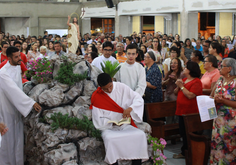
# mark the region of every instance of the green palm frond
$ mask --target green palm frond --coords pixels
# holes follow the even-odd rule
[[[120,68],[121,67],[117,61],[113,63],[110,61],[104,61],[104,66],[103,63],[101,63],[102,71],[105,73],[109,74],[112,79],[116,73],[117,73]]]

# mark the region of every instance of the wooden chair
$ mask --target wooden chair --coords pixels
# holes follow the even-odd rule
[[[164,121],[160,120],[161,121],[154,120],[154,119],[172,116],[175,116],[176,106],[176,101],[167,101],[165,102],[151,103],[147,103],[146,102],[145,107],[147,122],[151,125],[152,131],[152,136],[155,137],[160,138],[164,138],[167,140],[171,139],[172,144],[175,144],[175,139],[180,137],[179,134],[179,123],[169,124],[166,125]],[[172,135],[176,135],[177,136],[172,136]],[[168,137],[170,138],[165,138]]]
[[[188,143],[188,150],[185,151],[185,155],[186,165],[207,165],[210,153],[210,148],[211,138],[206,136],[207,135],[199,135],[194,133],[200,132],[204,131],[202,130],[212,129],[213,121],[214,120],[210,120],[205,122],[201,122],[200,116],[198,113],[194,113],[196,114],[183,115],[185,125],[187,141]]]

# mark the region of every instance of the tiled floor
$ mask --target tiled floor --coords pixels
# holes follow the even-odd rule
[[[166,162],[167,164],[168,165],[185,165],[185,159],[175,159],[173,158],[173,154],[178,154],[182,151],[180,149],[182,145],[182,142],[178,142],[174,145],[170,144],[170,141],[167,141],[167,144],[164,150],[164,154],[167,158]]]

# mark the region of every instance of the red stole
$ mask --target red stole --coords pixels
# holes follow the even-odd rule
[[[124,110],[105,93],[101,88],[102,87],[98,87],[96,91],[94,91],[93,95],[92,93],[91,102],[90,108],[91,110],[93,105],[94,106],[98,108],[110,111],[119,113],[123,113]],[[137,127],[134,122],[132,118],[131,119],[131,125],[137,128]]]

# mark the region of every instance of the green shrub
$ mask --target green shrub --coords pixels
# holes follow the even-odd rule
[[[117,61],[113,63],[110,61],[105,61],[103,66],[103,63],[101,63],[101,65],[103,72],[109,74],[112,79],[114,76],[120,68],[122,66],[119,66],[119,63]]]
[[[57,75],[54,79],[59,81],[60,83],[67,84],[71,86],[71,85],[75,84],[75,83],[87,78],[88,77],[87,75],[87,71],[84,72],[84,74],[74,74],[73,72],[73,68],[76,64],[77,63],[68,62],[66,57],[63,57],[64,62],[60,65],[60,68]]]
[[[71,129],[80,130],[87,132],[88,136],[97,138],[98,140],[102,140],[101,136],[101,132],[95,128],[92,122],[86,117],[88,116],[83,116],[83,119],[79,119],[76,117],[69,117],[68,114],[63,115],[63,114],[59,112],[60,113],[56,113],[52,114],[50,118],[48,118],[48,119],[53,121],[51,125],[51,128],[53,132],[60,127],[61,128]]]

